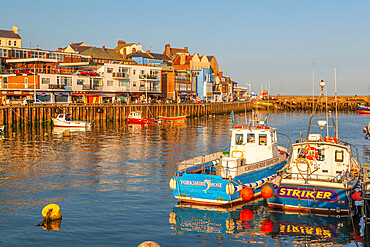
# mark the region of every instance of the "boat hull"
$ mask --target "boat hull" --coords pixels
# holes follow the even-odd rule
[[[174,197],[180,201],[204,205],[216,205],[218,206],[244,202],[240,194],[240,192],[243,187],[242,184],[248,184],[253,183],[274,175],[286,165],[287,161],[285,160],[282,162],[272,165],[261,170],[243,174],[235,177],[233,180],[223,179],[221,176],[204,174],[197,174],[185,173],[181,176],[173,177],[173,180],[176,185],[173,191]],[[252,200],[261,197],[261,192],[262,186],[253,188],[254,194]],[[229,183],[230,184],[234,185],[235,191],[233,194],[228,194],[226,189]]]
[[[165,122],[185,122],[186,116],[182,116],[168,117],[160,116],[159,118]]]
[[[363,115],[370,115],[370,110],[356,110],[357,113]]]
[[[154,119],[140,118],[132,118],[126,117],[126,121],[129,123],[134,124],[141,124],[154,123],[155,120]]]
[[[56,127],[73,128],[85,128],[90,127],[90,124],[86,122],[74,121],[62,121],[55,118],[52,118],[52,120],[55,128]]]
[[[350,203],[349,199],[347,195],[348,193],[344,187],[343,188],[333,187],[327,182],[328,186],[299,185],[295,185],[291,183],[284,184],[284,180],[277,189],[274,189],[274,196],[268,199],[268,204],[270,208],[274,208],[284,210],[318,213],[329,214],[348,214]]]

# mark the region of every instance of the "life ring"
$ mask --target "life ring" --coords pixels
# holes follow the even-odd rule
[[[305,157],[309,160],[313,160],[318,158],[318,150],[314,147],[310,147],[305,153]]]
[[[309,160],[304,158],[298,158],[296,161],[296,166],[298,171],[304,180],[305,179],[306,179],[303,174],[305,173],[309,175],[313,174],[312,173],[311,170],[311,166]],[[299,163],[305,163],[307,165],[307,169],[305,170],[299,168]]]

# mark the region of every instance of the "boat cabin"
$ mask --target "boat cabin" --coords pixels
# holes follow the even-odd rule
[[[128,117],[129,118],[141,118],[141,112],[139,111],[131,111]]]
[[[57,119],[61,121],[72,121],[71,116],[70,118],[70,114],[58,114]]]
[[[328,125],[327,120],[321,120],[317,121],[317,125],[312,124],[312,116],[307,134],[306,140],[296,143],[292,145],[293,149],[291,164],[290,168],[292,173],[299,179],[323,180],[326,181],[339,182],[344,177],[344,173],[349,172],[356,169],[358,166],[356,159],[352,158],[350,145],[340,142],[339,138],[333,137],[337,135],[335,127],[334,119],[332,119],[332,125]],[[311,133],[310,131],[316,125],[318,133]],[[331,134],[329,130],[329,127],[333,129]]]
[[[276,157],[280,155],[278,148],[277,137],[275,128],[271,128],[264,125],[259,125],[257,126],[237,126],[231,129],[231,133],[230,156],[222,159],[222,166],[224,171],[222,175],[224,177],[235,177],[237,174],[237,167],[258,162]]]

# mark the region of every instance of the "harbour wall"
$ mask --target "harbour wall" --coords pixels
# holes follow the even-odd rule
[[[329,96],[325,97],[315,96],[316,97],[310,96],[270,96],[269,99],[254,101],[255,109],[263,109],[272,108],[284,110],[311,110],[318,107],[325,110],[327,105],[328,110],[334,111],[337,105],[338,111],[353,111],[357,109],[359,104],[363,105],[368,106],[370,105],[370,96],[337,96],[337,100],[335,100],[335,96]]]
[[[18,129],[27,126],[50,126],[52,122],[51,118],[63,113],[67,113],[71,114],[72,119],[76,120],[92,122],[120,122],[124,121],[131,111],[138,111],[142,112],[142,116],[148,118],[157,118],[160,116],[168,116],[185,115],[190,118],[195,117],[200,117],[206,115],[216,115],[230,113],[231,111],[238,112],[250,111],[253,107],[253,102],[232,102],[228,103],[193,104],[161,104],[124,104],[120,105],[110,104],[45,104],[24,106],[22,105],[12,105],[0,107],[0,124],[12,129]]]

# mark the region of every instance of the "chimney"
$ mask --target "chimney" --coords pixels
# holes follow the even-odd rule
[[[136,48],[133,48],[132,51],[132,53],[136,53]]]
[[[150,50],[148,50],[147,49],[146,54],[150,54]]]
[[[105,50],[105,45],[104,46],[103,44],[102,49]]]
[[[18,34],[18,26],[12,26],[12,29],[15,34]]]
[[[188,47],[184,47],[184,50],[187,54],[188,52]]]
[[[223,72],[221,71],[219,71],[219,75],[222,76],[223,76]]]
[[[118,45],[122,44],[126,44],[126,42],[121,40],[118,40],[118,44],[117,42]]]
[[[58,48],[58,51],[63,51],[63,48]]]

